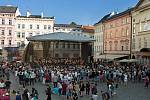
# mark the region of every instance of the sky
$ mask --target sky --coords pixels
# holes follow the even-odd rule
[[[135,6],[138,2],[140,0],[0,0],[0,4],[1,6],[8,5],[18,6],[22,15],[26,15],[26,12],[29,11],[33,14],[36,15],[42,14],[40,13],[43,12],[44,16],[54,16],[57,24],[67,24],[72,22],[76,22],[77,24],[88,25],[92,25],[99,21],[103,16],[114,11],[120,12],[126,10],[131,7]]]

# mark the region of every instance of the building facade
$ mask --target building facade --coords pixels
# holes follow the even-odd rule
[[[16,47],[15,42],[15,38],[14,40],[15,34],[15,20],[16,16],[20,15],[19,9],[17,7],[7,6],[0,6],[0,48],[7,47]]]
[[[71,32],[77,33],[81,33],[82,32],[81,29],[82,25],[78,25],[66,24],[55,24],[54,27],[54,32],[64,32],[68,33],[70,32],[73,33]]]
[[[105,20],[104,23],[104,53],[107,54],[114,55],[118,55],[130,56],[131,50],[131,45],[130,47],[131,39],[131,10],[133,9],[129,9],[120,13],[114,13],[116,12],[111,13],[110,17]],[[120,57],[122,56],[118,56]]]
[[[103,42],[104,40],[103,39],[104,35],[103,37],[104,26],[103,21],[107,19],[110,15],[111,14],[108,14],[106,15],[98,22],[94,25],[95,29],[94,36],[95,40],[94,45],[94,59],[97,61],[98,60],[100,55],[103,55],[104,51],[103,47],[104,48]]]
[[[17,54],[16,48],[17,46],[15,43],[15,20],[16,16],[19,16],[20,14],[19,9],[17,7],[9,6],[0,6],[0,57],[3,59],[0,59],[0,60],[5,59],[9,59],[9,57],[16,56]]]
[[[132,55],[136,57],[135,58],[139,59],[142,63],[149,63],[150,59],[150,51],[143,52],[143,50],[141,49],[148,48],[146,49],[150,48],[150,1],[148,0],[140,0],[132,12]]]
[[[54,17],[45,17],[41,14],[42,15],[32,15],[28,12],[27,11],[27,16],[18,16],[16,17],[15,28],[15,41],[17,46],[20,46],[28,44],[28,42],[26,38],[30,36],[40,35],[44,34],[48,34],[53,32],[54,22],[55,18],[54,20]]]
[[[99,56],[103,54],[103,24],[101,23],[99,23],[95,25],[95,31],[94,36],[95,40],[94,45],[94,58],[97,59],[98,59]]]

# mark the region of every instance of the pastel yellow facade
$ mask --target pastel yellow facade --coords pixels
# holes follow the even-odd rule
[[[104,24],[100,23],[96,25],[95,26],[95,30],[94,39],[95,37],[94,46],[94,58],[97,59],[98,59],[99,56],[103,54],[103,25]]]
[[[150,1],[148,0],[140,0],[138,4],[137,4],[135,8],[132,12],[132,56],[133,54],[136,58],[141,59],[143,59],[144,56],[146,56],[146,60],[144,61],[148,61],[150,54],[146,53],[145,55],[145,53],[141,53],[140,50],[144,48],[150,48]]]

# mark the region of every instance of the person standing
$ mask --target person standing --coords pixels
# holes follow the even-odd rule
[[[103,100],[109,100],[110,98],[110,96],[108,92],[101,91],[102,99]]]
[[[45,100],[51,100],[51,88],[49,86],[46,91],[47,99]]]
[[[88,81],[86,84],[86,95],[89,95],[90,91],[90,83]]]
[[[63,94],[62,93],[62,85],[59,81],[58,83],[59,95]]]
[[[28,91],[26,90],[24,90],[24,93],[22,95],[22,100],[29,100]]]
[[[78,100],[78,96],[76,91],[74,90],[72,94],[72,99],[74,100]]]
[[[128,78],[128,76],[126,72],[124,75],[124,82],[125,86],[127,86]]]
[[[10,80],[6,80],[5,82],[5,86],[8,91],[10,88],[10,84],[11,84]]]
[[[64,81],[62,84],[62,95],[66,95],[67,87],[67,85]]]
[[[83,97],[83,93],[85,89],[84,83],[82,82],[81,81],[79,88],[80,86],[80,96]]]
[[[150,77],[146,76],[144,81],[145,83],[145,87],[147,87],[148,89],[149,83],[149,78]]]
[[[17,91],[16,96],[16,100],[22,100],[21,96],[19,92],[20,91]]]

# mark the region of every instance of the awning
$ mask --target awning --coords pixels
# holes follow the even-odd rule
[[[139,51],[142,52],[150,52],[150,48],[143,48]]]
[[[130,63],[134,62],[138,62],[138,60],[134,59],[124,59],[117,62],[126,62]]]
[[[129,56],[130,55],[112,55],[108,54],[105,54],[101,55],[95,58],[100,59],[105,59],[114,60],[118,58]]]

